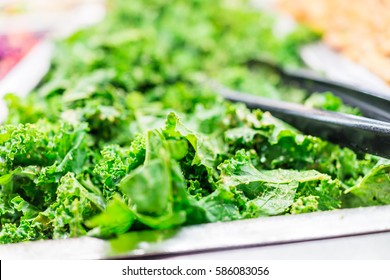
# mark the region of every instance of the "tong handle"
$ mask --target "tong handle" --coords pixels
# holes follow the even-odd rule
[[[275,116],[289,123],[305,133],[323,138],[340,145],[348,147],[359,152],[368,153],[383,157],[390,159],[390,123],[385,122],[368,118],[333,112],[319,110],[306,107],[302,105],[259,97],[218,86],[213,88],[226,99],[233,102],[240,102],[245,104],[250,108],[254,109],[256,108],[270,112]]]
[[[382,121],[390,122],[390,97],[380,93],[334,81],[323,77],[312,71],[307,69],[285,68],[278,65],[271,60],[265,57],[251,60],[246,63],[249,68],[254,68],[257,66],[267,67],[275,71],[282,76],[283,80],[305,89],[311,92],[321,92],[330,91],[334,94],[342,99],[345,103],[354,107],[358,107],[365,116]]]
[[[317,91],[318,92],[330,91],[334,94],[342,99],[345,103],[354,107],[358,107],[365,116],[382,121],[390,122],[390,96],[386,96],[381,94],[341,83],[324,78],[310,72],[290,69],[283,69],[281,72],[285,79],[299,83],[301,87],[313,92]]]

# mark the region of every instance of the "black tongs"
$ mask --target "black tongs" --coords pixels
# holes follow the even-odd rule
[[[270,112],[275,116],[289,123],[305,133],[323,138],[340,145],[348,147],[358,152],[368,153],[383,157],[390,159],[390,123],[373,119],[340,113],[325,111],[309,108],[299,104],[269,99],[251,95],[226,88],[219,85],[213,84],[212,87],[227,100],[244,103],[250,108],[257,108]]]
[[[364,116],[379,120],[390,122],[390,97],[384,94],[359,87],[346,84],[327,79],[312,71],[303,69],[282,68],[270,60],[265,58],[255,59],[247,62],[247,66],[253,69],[257,67],[267,67],[278,73],[282,78],[283,81],[300,87],[306,89],[310,92],[320,92],[329,91],[342,99],[347,104],[360,109]]]

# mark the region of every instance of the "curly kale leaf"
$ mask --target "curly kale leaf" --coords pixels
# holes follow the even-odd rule
[[[65,188],[71,184],[67,174],[74,174],[72,180],[77,181],[74,176],[80,176],[89,172],[91,167],[90,156],[92,152],[90,148],[91,142],[87,132],[88,130],[85,124],[72,125],[63,123],[53,124],[42,121],[35,124],[5,125],[0,128],[0,160],[1,164],[0,173],[0,202],[2,229],[1,227],[2,242],[9,242],[13,240],[22,241],[47,237],[59,236],[54,220],[61,219],[54,215],[47,217],[42,214],[50,209],[54,209],[54,204],[59,208],[65,209],[64,204],[69,203]],[[72,228],[70,235],[78,235],[83,234],[81,229],[78,234],[73,227],[67,227],[64,231]],[[73,206],[77,208],[81,203],[72,200]],[[104,207],[104,202],[99,200],[100,212]],[[15,237],[10,237],[9,230],[14,232]],[[92,186],[89,190],[96,192],[96,188]],[[62,210],[58,210],[59,217]],[[68,236],[67,232],[64,236]]]
[[[101,156],[94,168],[93,173],[103,185],[103,195],[107,200],[113,197],[115,193],[119,192],[118,184],[128,173],[142,164],[145,160],[146,147],[145,146],[145,139],[142,135],[139,135],[131,142],[130,146],[125,148],[118,145],[108,145],[104,147],[101,152]]]
[[[82,185],[75,177],[73,173],[69,173],[62,177],[56,192],[57,195],[56,200],[52,205],[38,216],[37,220],[46,220],[50,221],[50,225],[53,229],[53,238],[75,237],[85,235],[87,231],[84,225],[85,221],[105,209],[106,204],[100,192],[95,190],[89,190],[87,186]]]
[[[346,206],[351,207],[367,206],[382,205],[390,204],[390,161],[386,159],[381,159],[360,181],[359,183],[346,191],[348,195],[345,200]]]
[[[324,195],[328,193],[319,188],[324,184],[330,185],[330,176],[314,170],[301,171],[280,169],[272,170],[259,170],[255,168],[251,162],[250,154],[242,150],[232,158],[226,161],[220,165],[221,175],[220,186],[229,189],[235,188],[240,191],[247,201],[246,208],[250,216],[254,216],[275,215],[287,212],[294,202],[295,199],[305,192],[315,195],[315,194]],[[341,191],[330,194],[333,199],[337,201],[340,199]],[[332,209],[332,205],[324,203],[324,208]],[[315,190],[306,190],[310,185]],[[334,186],[339,189],[341,184],[335,184]],[[318,192],[314,191],[318,188]]]
[[[130,206],[133,211],[138,221],[152,228],[156,228],[160,229],[167,228],[185,223],[186,218],[186,214],[181,204],[186,204],[186,198],[184,180],[182,176],[177,162],[171,158],[169,146],[160,131],[152,131],[148,132],[146,140],[146,156],[144,164],[133,170],[127,176],[123,178],[119,185],[121,190],[128,198]]]

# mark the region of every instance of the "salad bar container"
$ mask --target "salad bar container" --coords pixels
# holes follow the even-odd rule
[[[118,92],[113,91],[111,86],[119,84],[124,88],[134,86],[129,82],[130,86],[124,84],[129,81],[125,79],[120,80],[122,77],[118,77],[117,73],[111,71],[111,65],[107,66],[107,69],[100,69],[100,63],[103,64],[107,62],[99,62],[100,57],[104,51],[113,49],[118,57],[111,57],[106,60],[113,59],[113,64],[116,66],[119,65],[123,68],[121,55],[127,56],[119,51],[121,44],[133,46],[133,42],[144,39],[144,34],[138,34],[137,31],[131,30],[125,32],[120,31],[119,36],[112,36],[111,41],[106,43],[104,40],[107,38],[100,38],[100,34],[96,31],[95,37],[91,36],[91,42],[88,35],[83,39],[83,32],[72,37],[67,44],[71,45],[74,39],[77,42],[78,39],[81,43],[85,40],[93,46],[95,44],[101,49],[101,53],[93,53],[80,43],[77,48],[72,49],[68,46],[63,47],[65,51],[71,53],[74,49],[83,54],[82,59],[85,59],[87,66],[93,68],[93,75],[89,76],[85,80],[79,79],[82,81],[78,84],[78,78],[75,84],[74,92],[66,88],[68,82],[67,78],[63,78],[61,75],[73,77],[71,71],[65,71],[72,68],[64,70],[63,73],[55,67],[62,64],[66,66],[68,62],[66,56],[59,56],[54,60],[54,72],[49,72],[45,79],[42,78],[50,71],[51,56],[53,52],[53,46],[50,40],[46,39],[45,35],[24,35],[27,43],[18,53],[14,50],[14,55],[10,56],[10,51],[5,49],[5,41],[7,44],[13,41],[7,37],[0,35],[0,98],[13,91],[17,97],[8,97],[11,103],[18,98],[26,98],[27,102],[33,102],[26,97],[28,93],[37,88],[38,85],[38,94],[44,93],[42,96],[34,97],[38,99],[44,96],[42,100],[49,100],[45,106],[55,104],[54,109],[60,108],[58,111],[61,112],[60,117],[51,112],[47,116],[48,118],[58,119],[68,118],[70,122],[78,123],[75,120],[80,114],[83,114],[83,122],[87,119],[90,121],[91,128],[80,127],[80,134],[70,140],[76,142],[74,148],[73,145],[68,154],[62,160],[64,161],[57,165],[57,160],[52,163],[56,169],[50,169],[50,165],[43,165],[42,169],[39,164],[27,166],[32,169],[14,169],[13,162],[7,171],[8,174],[0,174],[0,182],[2,186],[12,186],[11,183],[13,176],[25,176],[30,179],[35,179],[34,184],[43,178],[39,177],[39,172],[44,170],[48,177],[52,176],[50,183],[64,184],[69,183],[70,189],[73,187],[77,190],[70,194],[66,193],[62,199],[55,200],[55,202],[48,207],[45,204],[46,210],[38,214],[35,208],[29,208],[31,206],[28,203],[23,204],[25,202],[22,197],[16,195],[8,200],[12,201],[15,205],[10,205],[31,219],[26,222],[37,221],[45,226],[50,223],[45,221],[51,218],[60,224],[57,232],[55,230],[46,236],[40,236],[37,239],[54,238],[49,240],[26,241],[29,238],[21,240],[26,242],[19,242],[19,241],[7,241],[3,243],[9,243],[0,245],[0,259],[149,259],[152,258],[189,258],[198,255],[216,254],[217,252],[219,257],[229,256],[229,252],[239,250],[245,254],[246,251],[256,250],[260,252],[273,246],[278,246],[283,250],[284,246],[295,244],[297,247],[299,244],[318,243],[318,250],[321,250],[321,241],[341,239],[348,243],[348,241],[359,237],[377,236],[380,233],[388,239],[390,239],[390,205],[381,205],[390,201],[390,190],[376,193],[376,189],[371,192],[366,190],[370,198],[369,202],[366,203],[367,207],[353,207],[361,204],[352,204],[356,202],[352,200],[351,205],[347,205],[346,208],[336,210],[327,210],[326,206],[322,209],[318,206],[319,199],[313,195],[302,195],[303,199],[308,198],[308,202],[303,200],[302,204],[297,204],[298,209],[297,212],[287,210],[293,204],[278,212],[278,207],[274,207],[275,209],[257,209],[256,215],[249,211],[243,216],[234,216],[229,209],[223,209],[229,217],[226,219],[214,216],[213,209],[218,207],[214,205],[214,199],[221,199],[223,197],[223,188],[221,188],[221,197],[213,197],[215,189],[203,191],[196,190],[195,194],[191,193],[191,196],[198,198],[205,194],[203,192],[208,192],[204,199],[199,199],[200,203],[207,203],[211,210],[208,212],[203,209],[199,213],[205,213],[204,216],[209,215],[207,220],[209,223],[204,223],[204,220],[198,219],[203,222],[193,222],[194,225],[188,225],[183,222],[180,223],[176,221],[180,220],[182,212],[166,214],[164,211],[175,211],[172,200],[174,200],[171,196],[167,201],[173,204],[163,209],[164,211],[157,211],[154,213],[153,207],[143,202],[143,200],[139,198],[143,196],[138,193],[138,190],[134,190],[132,184],[143,184],[148,180],[154,181],[152,177],[157,173],[157,176],[165,176],[166,174],[169,180],[177,179],[185,187],[184,175],[176,170],[183,167],[176,163],[186,158],[180,154],[184,152],[180,150],[180,146],[184,141],[172,142],[180,137],[184,139],[185,144],[192,145],[190,148],[186,148],[185,153],[189,155],[192,148],[195,150],[203,144],[198,138],[198,134],[192,132],[183,125],[175,114],[170,112],[166,120],[166,125],[164,133],[168,135],[171,133],[168,140],[164,138],[169,145],[172,145],[168,150],[173,147],[178,147],[176,153],[169,154],[172,158],[163,163],[169,166],[169,171],[166,166],[158,170],[150,178],[142,177],[140,180],[138,177],[144,171],[141,169],[135,169],[140,166],[135,166],[135,163],[128,164],[128,161],[125,162],[129,165],[133,164],[133,169],[137,172],[131,173],[129,170],[120,175],[120,180],[110,175],[109,172],[105,172],[104,165],[99,162],[93,170],[94,174],[99,172],[99,176],[108,176],[102,181],[104,184],[111,183],[117,180],[116,184],[120,184],[121,190],[127,191],[125,198],[128,199],[133,194],[139,201],[138,210],[137,207],[127,208],[132,203],[131,198],[129,205],[123,203],[123,198],[118,199],[115,194],[106,197],[112,200],[110,202],[104,201],[99,204],[103,199],[102,191],[96,190],[94,184],[99,185],[88,177],[92,172],[83,177],[81,176],[76,179],[76,175],[69,175],[81,171],[85,167],[73,165],[66,161],[72,161],[75,157],[78,160],[89,160],[88,157],[93,158],[95,156],[97,158],[102,155],[91,155],[86,152],[87,156],[77,152],[77,149],[89,149],[91,144],[82,138],[92,135],[91,138],[87,138],[93,142],[91,139],[96,136],[97,142],[100,145],[100,141],[104,142],[107,138],[104,137],[111,137],[104,134],[106,127],[101,131],[100,122],[106,125],[107,123],[113,127],[122,121],[129,121],[125,118],[119,118],[118,115],[123,112],[118,112],[108,105],[111,100],[109,102],[103,98],[115,92],[113,99],[122,95],[122,88]],[[246,104],[246,109],[261,109],[263,112],[257,112],[265,120],[264,131],[254,133],[252,136],[251,133],[256,129],[239,130],[240,134],[243,131],[246,133],[249,131],[248,135],[256,140],[256,137],[269,137],[266,141],[275,141],[276,144],[278,140],[272,139],[279,137],[277,134],[284,129],[284,130],[290,129],[290,124],[296,128],[291,127],[291,133],[297,140],[293,140],[299,142],[307,136],[298,135],[298,130],[310,135],[307,141],[314,141],[310,143],[316,143],[312,145],[328,145],[332,147],[339,145],[337,149],[343,150],[344,147],[351,149],[350,154],[344,151],[339,153],[339,155],[350,155],[353,160],[366,160],[364,154],[370,154],[369,164],[374,162],[372,170],[376,169],[366,185],[376,186],[387,176],[387,180],[390,181],[389,167],[384,168],[390,158],[390,91],[387,84],[361,69],[360,66],[348,61],[346,62],[343,58],[322,44],[307,44],[300,49],[300,57],[305,62],[306,68],[289,68],[284,66],[277,66],[277,64],[268,60],[260,58],[257,60],[246,61],[247,66],[255,71],[260,64],[260,67],[269,67],[280,79],[282,84],[291,85],[314,94],[332,92],[336,97],[331,97],[338,101],[340,106],[346,106],[346,109],[339,112],[320,110],[322,108],[308,107],[305,100],[305,105],[280,100],[272,100],[266,97],[247,94],[245,90],[235,89],[233,86],[224,84],[223,78],[219,79],[223,82],[217,81],[220,77],[217,76],[210,78],[207,74],[200,77],[196,76],[194,79],[192,75],[189,84],[193,86],[194,80],[207,87],[208,90],[211,89],[218,95],[218,98],[231,101],[232,103],[240,103],[236,108],[239,121],[241,105]],[[227,190],[231,185],[222,185],[229,180],[231,184],[235,184],[234,187],[243,186],[234,195],[246,192],[245,186],[252,184],[253,187],[263,187],[263,182],[266,188],[277,188],[279,185],[289,186],[296,183],[298,185],[303,182],[303,184],[314,181],[317,187],[322,184],[322,180],[330,180],[333,184],[334,180],[325,171],[324,174],[316,171],[302,169],[305,175],[297,175],[301,170],[288,170],[290,173],[285,173],[286,177],[290,176],[296,178],[286,182],[278,178],[274,181],[270,180],[270,187],[267,185],[267,179],[273,176],[268,174],[276,174],[276,173],[266,173],[273,170],[265,168],[265,173],[257,173],[248,167],[247,174],[238,174],[243,177],[235,178],[236,174],[234,172],[242,172],[233,165],[241,160],[247,160],[250,163],[250,153],[245,154],[242,151],[233,151],[237,153],[229,159],[226,154],[224,161],[219,162],[218,170],[221,171],[221,179],[217,180],[216,185],[226,187]],[[79,197],[77,197],[78,194],[81,198],[85,193],[82,193],[84,191],[87,193],[86,200],[91,199],[86,205],[93,205],[95,208],[91,207],[94,210],[99,209],[96,220],[80,221],[81,230],[75,226],[77,233],[82,232],[82,237],[76,237],[66,238],[70,236],[68,230],[73,225],[69,222],[69,225],[63,226],[62,219],[66,220],[67,216],[60,216],[62,209],[64,213],[80,206],[67,208],[64,210],[61,208],[63,205],[59,205],[66,200],[67,207],[76,201],[77,204]],[[142,108],[143,112],[138,114],[142,116],[142,121],[146,127],[153,127],[161,120],[161,115],[166,114],[159,106],[164,107],[156,102],[161,102],[158,98],[163,99],[159,91],[160,88],[156,86],[156,90],[151,90],[151,94],[155,94],[151,99],[150,107]],[[109,204],[114,201],[114,206],[112,209],[117,210],[120,209],[131,216],[131,221],[125,220],[129,225],[123,232],[112,231],[105,235],[104,232],[94,231],[95,228],[100,230],[105,227],[100,228],[95,225],[101,223],[110,230],[120,229],[123,224],[114,224],[115,226],[104,224],[106,221],[104,220],[112,214],[103,211],[113,205]],[[174,83],[171,80],[178,79],[187,79],[180,76],[174,78],[161,77],[157,75],[153,76],[155,73],[146,73],[149,69],[152,72],[152,66],[146,70],[140,68],[134,70],[135,76],[138,76],[131,81],[136,83],[136,78],[146,79],[138,86],[140,90],[149,91],[155,81],[153,79],[159,81],[166,78],[167,81],[164,80],[168,85],[162,85],[170,90],[170,83]],[[362,172],[363,175],[356,175],[356,178],[348,178],[348,174],[345,177],[347,182],[349,179],[351,182],[356,179],[356,182],[351,183],[350,185],[338,182],[344,188],[342,193],[347,195],[356,190],[353,184],[359,184],[366,179],[364,172]],[[114,159],[121,151],[119,145],[115,146],[116,141],[122,141],[122,134],[111,142],[107,141],[109,147],[114,150],[104,150],[100,153],[108,157],[112,155],[109,152],[112,152]],[[137,107],[139,99],[145,98],[136,91],[130,93],[134,95],[133,99],[117,99],[124,103],[131,103],[131,110],[139,109]],[[288,195],[288,189],[282,189],[280,192],[286,192],[286,194],[277,192],[277,190],[268,197],[261,197],[263,200],[256,201],[256,203],[268,204],[268,200],[274,199],[272,196],[280,196],[281,201],[284,195]],[[150,164],[153,168],[162,167],[156,164],[157,160],[149,158],[153,156],[153,152],[145,152],[147,155],[143,155],[144,162]],[[141,147],[151,145],[151,149],[155,147],[150,143],[157,143],[156,140],[158,137],[163,137],[157,132],[154,136],[149,130],[147,135],[148,142]],[[7,119],[5,102],[0,101],[0,123]],[[194,207],[194,209],[202,208],[197,203],[195,207],[190,199],[186,203],[179,199],[178,205],[185,207]],[[168,182],[168,185],[177,192],[171,190],[168,191],[170,196],[172,193],[179,196],[182,195],[176,188],[179,183]],[[382,243],[381,250],[388,253],[380,257],[390,258],[390,242],[384,245]],[[247,175],[259,175],[262,179],[257,181],[246,181],[241,179]],[[272,126],[272,129],[280,125],[281,128],[270,136],[266,134],[268,131],[265,130]],[[160,109],[162,111],[156,114],[156,119],[145,117],[150,112]],[[41,104],[36,101],[38,110],[36,111],[45,118],[47,112],[39,107]],[[313,198],[317,204],[313,213],[307,213],[311,212],[310,204]],[[20,114],[20,111],[30,107],[14,107],[14,113]],[[329,202],[329,209],[341,208],[341,198],[339,199],[340,203],[335,206],[331,205],[332,202]],[[343,74],[341,78],[338,71],[341,70],[333,65],[343,65]],[[273,1],[253,1],[264,9],[260,2],[267,2],[267,7]],[[134,220],[138,219],[135,224],[136,231],[128,231],[133,224]],[[193,158],[192,165],[197,160],[203,164],[198,157],[205,156],[202,154]],[[209,172],[207,168],[217,170],[216,166],[211,167],[205,163],[203,167],[207,167],[205,172]],[[86,104],[92,105],[86,109],[80,109],[80,104]],[[140,58],[148,62],[144,64],[151,63],[149,60],[155,59],[155,57]],[[165,202],[162,202],[157,199],[153,200],[157,207]],[[175,69],[164,69],[166,75],[171,75],[169,71],[175,71]],[[183,104],[176,105],[175,100],[167,100],[174,106],[182,106]],[[324,144],[326,141],[313,137],[314,135],[331,142],[331,144]],[[256,206],[254,201],[251,205],[248,201],[239,206],[247,205]],[[136,153],[139,147],[132,147],[131,153]],[[199,218],[190,211],[196,212],[196,210],[189,211],[189,216]],[[165,160],[164,155],[156,153],[160,157],[158,160]],[[47,85],[44,84],[48,78],[53,78],[53,82],[48,82]],[[369,89],[365,86],[367,83],[372,83],[373,87]],[[0,165],[7,161],[0,156]],[[281,171],[283,169],[283,164],[274,169]],[[344,160],[339,158],[333,159],[333,163]],[[358,110],[356,115],[349,114],[350,111]],[[54,136],[51,130],[47,133],[52,139]],[[112,20],[111,24],[116,28],[116,20]],[[231,206],[231,204],[222,204],[221,208]],[[160,53],[151,53],[159,59]],[[98,104],[98,100],[104,100],[105,104]],[[195,183],[201,184],[201,183],[193,181],[194,185],[188,188],[195,188]],[[238,137],[233,135],[235,127],[229,129],[233,131],[232,138]],[[139,124],[131,124],[129,130]],[[177,92],[182,93],[181,83],[178,87],[180,90]],[[159,151],[166,148],[162,143]],[[13,226],[18,223],[6,221]],[[124,77],[129,73],[125,71],[122,73]],[[229,174],[231,177],[224,177],[230,171],[232,174]],[[51,96],[58,104],[52,103]],[[275,116],[288,124],[282,122],[273,117]],[[9,210],[10,216],[16,213]],[[53,129],[54,125],[48,126],[48,129]],[[6,142],[0,137],[1,144]],[[137,211],[142,211],[142,207],[146,209],[143,213]],[[4,139],[9,136],[4,132]],[[30,194],[22,192],[21,196]],[[64,99],[61,94],[68,95]],[[175,57],[175,59],[183,59],[182,57]],[[254,114],[247,118],[258,116]],[[163,196],[167,194],[163,192],[160,193]],[[77,198],[70,198],[72,194]],[[124,218],[120,214],[118,219]],[[86,228],[92,229],[88,233]],[[158,228],[153,230],[144,228]],[[78,66],[77,62],[70,61]],[[185,63],[183,69],[187,70]],[[38,119],[36,123],[42,124]],[[65,132],[67,128],[61,127]],[[152,212],[154,215],[146,216]],[[33,220],[29,215],[35,216]],[[70,110],[61,111],[63,108]],[[7,59],[1,59],[7,55]],[[115,83],[109,84],[115,79]],[[254,126],[257,130],[260,126]],[[99,161],[91,161],[94,164]],[[295,193],[291,200],[295,199]],[[60,217],[52,217],[58,214]],[[276,216],[280,214],[286,214],[282,216]],[[19,223],[22,223],[24,220],[21,219]],[[308,210],[304,211],[306,205]],[[131,141],[138,141],[137,138]],[[45,149],[38,145],[38,148]],[[208,6],[204,9],[208,11]],[[24,84],[19,81],[24,80]],[[99,109],[95,112],[95,107]],[[93,126],[97,123],[97,128]],[[259,164],[263,159],[259,159]],[[341,166],[334,164],[338,168]],[[250,198],[250,194],[245,199]],[[156,219],[161,224],[157,224]],[[329,151],[334,152],[333,148]],[[90,58],[92,62],[87,61]],[[47,96],[44,90],[47,90]],[[381,166],[382,159],[384,163]],[[34,195],[32,200],[36,199]],[[33,105],[31,108],[36,109]],[[114,166],[117,162],[112,163]],[[298,187],[293,190],[297,191]],[[315,138],[320,140],[312,140]],[[127,146],[129,142],[125,142]],[[37,163],[41,158],[37,159]],[[286,164],[290,168],[287,161]],[[187,181],[191,181],[193,177]],[[322,59],[318,60],[319,56]],[[248,75],[253,73],[248,72]],[[28,73],[33,73],[31,76]],[[26,80],[25,77],[30,77]],[[15,128],[15,131],[20,128]],[[320,164],[325,164],[320,161]],[[200,110],[207,110],[202,108]],[[96,120],[92,118],[97,117]],[[206,182],[209,178],[204,180]],[[255,217],[255,218],[248,218],[248,217]],[[229,221],[229,219],[236,221]],[[108,93],[104,92],[105,89]],[[92,120],[88,119],[89,116]],[[256,123],[257,119],[253,122]],[[28,160],[30,155],[27,156]],[[83,182],[79,183],[78,180]],[[309,206],[305,204],[307,202]],[[238,209],[238,206],[234,205]]]

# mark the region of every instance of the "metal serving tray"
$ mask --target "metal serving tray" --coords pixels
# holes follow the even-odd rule
[[[0,246],[0,259],[108,259],[113,258],[128,259],[163,258],[175,256],[184,256],[195,253],[208,252],[231,249],[246,249],[260,246],[300,242],[377,233],[390,232],[390,206],[381,206],[350,209],[346,209],[297,215],[268,217],[228,222],[223,222],[184,227],[175,230],[163,231],[158,234],[154,231],[149,231],[127,234],[117,240],[109,241],[87,237],[58,240],[37,241],[3,245]],[[143,240],[137,244],[132,244],[132,238],[141,236],[145,235]]]

